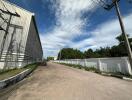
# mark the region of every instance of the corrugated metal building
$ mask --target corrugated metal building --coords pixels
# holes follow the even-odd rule
[[[35,21],[34,13],[32,13],[11,3],[6,1],[0,0],[0,69],[7,68],[22,67],[26,65],[26,64],[42,61],[43,53],[41,44],[37,28]]]

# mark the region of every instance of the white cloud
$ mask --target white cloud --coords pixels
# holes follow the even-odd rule
[[[55,0],[49,0],[55,5],[52,7],[51,8],[56,10],[56,18],[57,22],[55,27],[51,32],[41,35],[41,39],[45,56],[53,55],[53,56],[57,55],[59,49],[68,45],[72,43],[72,39],[76,37],[81,34],[82,34],[82,29],[83,27],[86,23],[85,19],[82,19],[81,17],[83,12],[87,11],[91,11],[95,6],[94,6],[92,1],[90,0]]]
[[[118,44],[118,42],[115,38],[120,34],[121,34],[121,31],[118,19],[115,19],[104,23],[98,27],[93,31],[91,32],[92,36],[92,37],[89,38],[77,43],[74,43],[73,42],[74,47],[74,48],[78,48],[82,50],[82,51],[86,50],[90,48],[97,49],[95,48],[103,47],[112,46]],[[125,17],[123,19],[125,25],[126,33],[131,35],[129,36],[132,36],[132,29],[131,25],[132,21],[132,14],[130,14]],[[78,45],[74,45],[74,44],[76,44]],[[86,45],[91,45],[89,46]]]
[[[93,10],[97,8],[95,7],[97,6],[93,5],[92,0],[56,0],[56,2],[53,0],[50,1],[53,2],[54,6],[55,7],[51,7],[56,11],[56,18],[57,22],[56,25],[52,31],[51,29],[51,32],[45,34],[44,32],[41,36],[40,35],[42,43],[45,57],[50,56],[57,56],[57,54],[61,48],[69,46],[67,47],[70,47],[77,48],[83,51],[89,49],[87,48],[91,48],[95,49],[98,48],[102,46],[103,47],[110,46],[114,45],[118,43],[118,41],[116,41],[115,37],[121,33],[119,23],[117,19],[115,19],[111,21],[106,22],[99,26],[93,31],[92,30],[89,34],[93,35],[87,39],[77,42],[75,42],[71,41],[75,38],[85,34],[84,32],[83,34],[83,28],[86,23],[85,19],[82,19],[81,17],[83,12],[87,11],[95,11]],[[127,26],[127,32],[131,34],[132,36],[132,29],[130,24],[132,23],[132,14],[129,15],[124,18],[125,26]]]

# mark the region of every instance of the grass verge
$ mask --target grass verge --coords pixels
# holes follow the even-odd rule
[[[33,63],[35,64],[31,64],[26,66],[22,68],[18,68],[6,70],[0,70],[0,80],[3,80],[16,75],[22,72],[27,69],[33,70],[32,71],[36,69],[38,65],[37,63]]]
[[[99,70],[94,67],[91,66],[91,67],[82,66],[82,65],[69,64],[61,63],[57,63],[60,64],[72,67],[74,68],[83,69],[87,71],[89,71],[97,73],[101,73]]]

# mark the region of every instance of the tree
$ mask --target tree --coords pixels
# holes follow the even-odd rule
[[[98,50],[97,48],[94,52],[92,49],[88,49],[88,50],[84,52],[85,57],[87,58],[91,58],[106,57],[118,57],[127,56],[127,54],[125,44],[124,38],[123,34],[120,35],[115,38],[118,40],[119,44],[111,47],[112,48],[109,47],[105,47],[107,48],[100,47]],[[128,37],[128,39],[130,43],[131,49],[132,47],[132,38],[129,38],[129,35],[127,35]]]
[[[54,57],[47,57],[47,61],[54,60]]]
[[[92,49],[88,49],[88,50],[84,52],[85,59],[86,58],[91,58],[95,57],[95,54]]]
[[[118,39],[119,45],[111,47],[111,53],[112,57],[119,57],[124,56],[128,56],[127,52],[126,51],[125,41],[124,38],[123,34],[120,35],[116,37],[117,41]],[[129,38],[129,35],[127,35],[128,37],[128,39],[130,43],[131,49],[132,47],[132,38]]]
[[[100,49],[96,49],[95,53],[99,55],[98,57],[110,57],[111,56],[110,51],[110,47],[102,48],[101,46]]]
[[[119,45],[125,45],[125,40],[123,34],[120,35],[116,37],[117,41],[118,39]],[[127,36],[131,47],[132,49],[132,37],[131,39],[127,33]]]
[[[83,59],[84,58],[84,54],[79,50],[71,48],[64,48],[59,52],[58,57],[58,61],[60,57],[60,59]]]

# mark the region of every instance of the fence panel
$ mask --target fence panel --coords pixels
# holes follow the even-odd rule
[[[56,62],[70,64],[80,65],[82,66],[89,67],[93,67],[98,69],[103,72],[119,73],[132,75],[132,73],[129,61],[127,57],[114,57],[112,58],[98,58],[82,59],[69,59],[57,61],[53,61]]]

